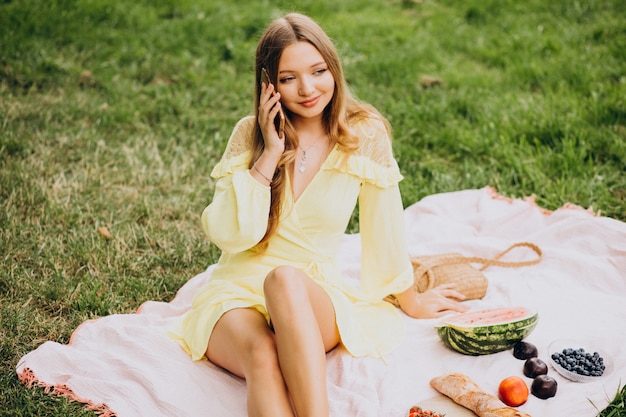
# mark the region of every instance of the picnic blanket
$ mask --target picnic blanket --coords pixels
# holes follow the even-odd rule
[[[457,252],[470,256],[492,257],[518,240],[533,242],[543,250],[543,260],[538,265],[514,269],[491,267],[484,271],[490,284],[484,299],[467,301],[474,310],[487,308],[523,306],[537,310],[539,317],[537,328],[525,339],[538,347],[540,358],[548,362],[548,345],[555,339],[568,339],[600,346],[613,362],[612,371],[593,382],[583,383],[567,381],[550,368],[548,373],[558,381],[558,393],[547,401],[531,396],[519,409],[536,417],[555,416],[593,417],[606,406],[626,379],[626,346],[624,333],[626,318],[626,224],[573,205],[566,205],[552,212],[537,206],[532,198],[508,199],[487,188],[430,195],[405,209],[408,244],[412,255]],[[20,359],[15,370],[26,386],[43,386],[46,391],[81,401],[100,415],[126,417],[149,416],[198,416],[229,417],[246,416],[246,383],[206,361],[194,362],[165,334],[171,323],[188,309],[195,290],[211,276],[212,265],[185,283],[171,303],[147,301],[133,314],[112,315],[85,322],[76,329],[68,345],[48,341]],[[523,362],[514,357],[511,350],[483,356],[466,356],[444,347],[434,329],[437,319],[412,319],[405,316],[407,335],[402,346],[384,359],[354,358],[340,347],[327,355],[327,376],[331,416],[406,417],[411,406],[436,397],[438,393],[429,386],[430,378],[456,371],[467,375],[485,391],[496,395],[499,382],[507,376],[516,375],[525,378],[522,371]],[[337,259],[349,282],[358,285],[360,250],[359,236],[347,233]],[[523,260],[534,255],[520,250],[511,254],[509,260]]]

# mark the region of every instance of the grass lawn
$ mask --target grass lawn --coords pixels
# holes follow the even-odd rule
[[[0,366],[0,414],[8,416],[94,416],[79,405],[21,386],[14,371],[18,358],[47,340],[67,343],[73,330],[84,320],[114,313],[132,313],[146,300],[170,301],[184,282],[217,260],[218,252],[206,243],[199,225],[199,215],[211,198],[213,185],[209,176],[237,119],[252,111],[253,53],[260,31],[270,19],[285,11],[300,10],[316,18],[337,42],[351,87],[358,97],[375,105],[389,118],[394,130],[394,148],[405,180],[401,184],[405,206],[434,193],[489,186],[512,198],[535,194],[537,203],[552,210],[570,202],[626,222],[626,9],[622,0],[464,0],[314,0],[294,1],[141,0],[0,0]],[[625,390],[616,386],[617,398],[600,416],[625,416]]]

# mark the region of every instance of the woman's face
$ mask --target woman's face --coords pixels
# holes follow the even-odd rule
[[[278,90],[281,95],[281,103],[297,118],[309,119],[314,118],[321,118],[323,110],[330,102],[334,93],[335,81],[324,59],[318,50],[308,42],[302,41],[289,45],[284,49],[279,62],[278,75]]]

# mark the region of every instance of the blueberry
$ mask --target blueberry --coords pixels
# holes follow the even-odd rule
[[[554,352],[551,356],[555,363],[561,366],[566,370],[587,376],[601,376],[604,372],[605,368],[604,361],[598,352],[586,352],[584,348],[565,348],[560,352]]]

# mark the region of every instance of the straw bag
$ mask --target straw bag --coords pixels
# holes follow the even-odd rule
[[[457,253],[449,253],[436,255],[416,256],[410,258],[414,268],[415,290],[420,293],[433,288],[439,285],[451,283],[457,284],[455,290],[465,295],[466,299],[480,299],[485,295],[488,283],[487,277],[481,272],[490,266],[495,266],[513,268],[534,265],[542,260],[542,250],[534,244],[526,242],[522,242],[514,244],[491,259],[478,257],[467,257]],[[500,259],[516,247],[528,247],[537,254],[537,258],[526,261],[501,261]],[[398,301],[392,296],[389,296],[385,299],[398,307]],[[475,263],[482,264],[481,268],[477,269],[471,264]]]

